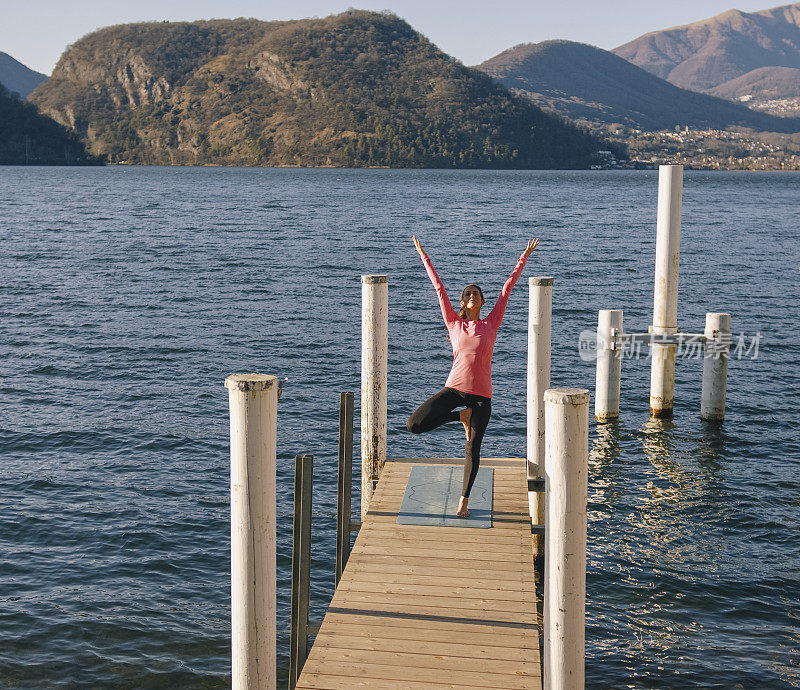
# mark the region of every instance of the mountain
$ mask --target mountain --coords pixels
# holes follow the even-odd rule
[[[93,151],[115,161],[162,164],[299,165],[427,167],[587,168],[595,152],[608,146],[559,117],[547,114],[480,73],[464,66],[442,52],[402,20],[391,14],[351,10],[324,18],[269,23],[250,19],[128,24],[99,30],[79,40],[62,55],[50,79],[29,98],[53,118],[77,130]]]
[[[0,82],[8,91],[16,93],[22,98],[26,97],[40,84],[47,80],[47,76],[30,69],[4,52],[0,52]]]
[[[638,67],[606,50],[580,43],[553,40],[535,44],[524,44],[505,51],[477,66],[505,86],[527,97],[538,106],[552,109],[564,116],[606,123],[617,123],[648,130],[670,129],[678,125],[701,129],[724,129],[733,125],[765,131],[800,132],[800,119],[786,119],[755,112],[743,106],[718,98],[679,88]]]
[[[748,13],[733,9],[709,19],[644,35],[613,50],[615,54],[652,73],[682,88],[721,95],[738,89],[734,84],[729,90],[722,86],[756,70],[779,68],[800,69],[800,2],[758,12]],[[767,86],[773,81],[782,81],[785,74],[777,71],[760,84]],[[782,96],[800,98],[800,88],[793,87]],[[762,72],[750,81],[753,88],[760,85],[758,79],[766,76]],[[763,98],[759,91],[747,94],[756,99]]]
[[[33,105],[19,99],[0,84],[0,165],[34,164],[43,165],[74,165],[97,164],[101,161],[87,155],[84,147],[75,134],[50,118],[39,113]]]
[[[785,67],[766,67],[756,69],[711,89],[708,94],[745,103],[749,107],[782,116],[800,116],[800,69]]]
[[[783,99],[793,97],[800,92],[800,68],[778,67],[766,67],[753,70],[741,76],[726,82],[710,90],[710,93],[723,98],[732,99],[739,99],[757,93],[764,97],[771,99]]]

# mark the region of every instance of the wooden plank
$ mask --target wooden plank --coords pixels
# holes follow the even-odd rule
[[[367,631],[360,625],[332,623],[328,625],[325,638],[319,640],[314,644],[352,649],[372,649],[388,651],[411,651],[422,645],[428,646],[438,654],[448,654],[452,656],[469,656],[475,658],[530,661],[534,652],[538,653],[538,644],[519,646],[509,646],[498,643],[497,636],[485,635],[479,637],[471,634],[462,638],[448,631],[435,634],[426,629],[400,628],[390,628],[387,635],[382,627]],[[538,638],[530,637],[530,641],[536,642]]]
[[[496,533],[517,534],[526,530],[530,536],[530,516],[518,514],[511,515],[507,514],[500,515],[494,514],[491,530],[482,529],[437,527],[434,529],[457,529]],[[377,514],[373,512],[369,514],[369,524],[373,525],[377,523],[392,525],[396,525],[398,510],[386,511],[385,514]]]
[[[518,476],[516,472],[512,470],[506,471],[502,469],[493,468],[493,485],[496,486],[508,487],[509,489],[523,493],[527,491],[527,483],[521,484],[518,480]],[[403,484],[411,474],[410,467],[402,471],[397,471],[392,468],[382,473],[382,479],[386,481],[383,486],[379,487],[382,492],[391,491],[395,491],[400,488],[406,489],[395,478],[402,478]]]
[[[468,640],[477,635],[487,635],[498,639],[498,644],[509,646],[531,646],[538,637],[537,626],[528,621],[522,624],[505,621],[480,620],[476,621],[469,620],[464,617],[457,618],[420,615],[416,616],[410,612],[403,612],[396,614],[334,607],[328,611],[317,639],[327,634],[327,623],[355,625],[361,626],[365,635],[376,635],[380,632],[381,636],[397,637],[399,630],[420,631],[430,631],[434,634],[442,633],[451,636],[451,639],[461,639]]]
[[[403,544],[385,544],[367,542],[358,552],[365,555],[408,557],[417,557],[427,559],[432,558],[453,563],[463,564],[464,568],[469,568],[472,562],[494,564],[498,569],[502,569],[504,564],[527,564],[528,560],[525,553],[508,553],[474,554],[468,551],[458,550],[452,550],[444,545],[438,553],[434,550]],[[473,554],[481,557],[472,558]]]
[[[511,553],[521,556],[525,556],[521,552],[523,548],[522,537],[508,543],[496,542],[470,541],[460,538],[450,540],[446,534],[439,540],[418,538],[410,534],[405,534],[377,531],[373,531],[364,540],[373,546],[378,544],[390,546],[422,548],[434,551],[440,551],[444,546],[448,552],[463,552],[468,554]]]
[[[412,459],[407,463],[387,461],[383,472],[387,471],[387,467],[389,473],[409,473],[414,466],[439,465],[437,466],[445,465],[463,467],[465,460],[463,456],[446,461],[429,462],[425,459]],[[497,463],[482,457],[480,464],[481,467],[492,467],[497,472],[512,474],[521,470],[524,471],[524,459],[520,459],[519,464],[514,463],[508,464]]]
[[[507,487],[511,489],[522,493],[527,491],[527,483],[519,484],[517,471],[512,470],[508,470],[493,468],[493,485]],[[406,488],[398,482],[394,480],[398,477],[403,478],[403,484],[410,475],[410,467],[404,470],[400,471],[390,467],[390,470],[382,472],[382,478],[387,482],[379,489],[383,492],[390,491],[395,491],[399,488]]]
[[[382,512],[398,512],[402,502],[403,494],[398,493],[394,496],[380,495],[375,501],[370,503],[370,512],[379,514]],[[514,514],[528,516],[527,510],[521,504],[521,497],[508,496],[510,497],[497,497],[497,500],[493,502],[493,513],[500,511],[504,511],[510,508],[514,510]]]
[[[373,551],[369,552],[370,545],[373,541],[378,545],[383,545],[385,549],[395,547],[404,549],[413,548],[424,552],[435,551],[436,540],[420,540],[416,543],[400,538],[396,539],[389,535],[382,538],[365,537],[359,545],[353,548],[354,557],[362,556],[358,562],[374,558],[379,558],[380,554]],[[448,550],[452,557],[477,561],[493,561],[493,551],[488,546],[484,549],[482,544],[478,543],[473,550],[465,549],[463,543],[460,542]],[[532,553],[528,562],[526,551],[530,550],[531,534],[518,540],[517,548],[522,552],[516,562],[529,565],[529,570],[532,571],[533,563]],[[499,554],[504,550],[498,550]]]
[[[356,613],[373,613],[398,614],[419,624],[435,619],[457,621],[464,620],[478,624],[482,623],[499,626],[514,624],[529,625],[533,628],[535,617],[535,611],[530,609],[523,611],[497,611],[492,608],[471,608],[449,607],[441,605],[433,608],[424,602],[417,602],[413,604],[406,601],[389,602],[385,601],[355,601],[343,598],[333,600],[331,605],[343,611],[350,611]]]
[[[486,542],[482,539],[471,541],[461,537],[450,539],[448,534],[443,534],[441,540],[418,538],[411,534],[376,530],[369,533],[369,537],[365,537],[362,541],[367,542],[371,545],[377,544],[396,545],[400,547],[413,547],[433,550],[445,548],[449,551],[471,553],[502,552],[516,553],[524,558],[523,543],[526,538],[523,534],[514,539],[509,539],[505,542]],[[531,538],[529,533],[527,538]]]
[[[403,580],[403,575],[425,577],[426,581],[449,582],[457,581],[464,578],[464,568],[447,568],[435,563],[425,564],[418,561],[406,559],[411,565],[396,564],[390,560],[380,563],[369,560],[362,561],[358,560],[354,563],[351,578],[358,577],[381,581],[382,577],[388,581]],[[472,569],[469,575],[479,580],[484,580],[496,583],[499,587],[521,589],[531,587],[532,573],[524,568],[516,570],[500,571],[489,569]]]
[[[530,534],[517,528],[512,532],[492,529],[470,530],[449,527],[414,525],[393,525],[385,523],[380,523],[370,520],[367,525],[361,528],[360,533],[379,536],[384,535],[395,536],[399,538],[412,538],[421,542],[425,541],[472,544],[477,547],[488,546],[495,544],[512,544],[519,548],[523,540],[530,538]],[[481,534],[473,534],[474,530]]]
[[[479,600],[491,600],[527,603],[534,603],[535,599],[527,595],[523,590],[524,584],[521,583],[517,590],[507,589],[497,589],[493,587],[479,588],[471,586],[456,586],[452,585],[440,586],[426,584],[388,583],[384,581],[352,580],[342,585],[341,592],[364,595],[387,595],[387,601],[392,601],[391,596],[406,596],[410,598],[423,596],[429,598],[449,598]]]
[[[498,470],[494,470],[493,491],[493,495],[501,499],[506,491],[510,495],[519,495],[527,493],[527,485],[520,483],[515,475],[506,475]],[[375,490],[383,496],[394,496],[405,491],[407,482],[411,474],[407,472],[403,473],[389,473],[389,475],[383,478],[387,483]]]
[[[437,571],[437,575],[427,576],[419,575],[419,569],[415,569],[409,574],[396,573],[396,569],[386,570],[367,567],[363,569],[354,568],[350,578],[342,578],[341,583],[342,591],[348,591],[356,582],[392,585],[414,585],[456,589],[483,589],[501,591],[516,591],[524,593],[534,586],[531,578],[524,572],[501,571],[504,577],[495,577],[491,571],[465,574],[463,569],[449,569],[443,573],[438,572],[438,568],[426,569]],[[526,599],[535,600],[535,594],[527,593]],[[470,580],[473,575],[476,579],[475,584]]]
[[[454,656],[438,653],[411,652],[357,649],[319,646],[314,655],[314,661],[320,663],[328,660],[365,666],[382,665],[429,670],[429,678],[449,676],[450,672],[494,675],[523,675],[538,676],[538,664],[531,660],[495,660],[490,663],[479,657]]]
[[[354,567],[349,581],[363,583],[376,582],[388,585],[430,585],[434,587],[454,587],[454,575],[441,576],[434,568],[424,575],[409,572],[417,569],[408,568],[405,573],[383,569],[372,570],[367,566]],[[527,584],[524,577],[499,580],[495,578],[474,578],[471,573],[468,586],[472,588],[519,592],[523,590]],[[530,597],[529,593],[525,591],[525,596]],[[380,578],[373,577],[379,573]]]
[[[349,679],[371,679],[374,688],[385,688],[384,681],[438,682],[442,684],[448,683],[458,687],[471,687],[494,688],[502,690],[523,690],[537,687],[536,683],[540,682],[538,675],[521,672],[517,674],[498,674],[444,670],[437,672],[430,668],[418,668],[399,665],[383,664],[355,664],[351,661],[343,661],[331,659],[317,661],[313,654],[306,663],[309,673],[320,673],[343,676]]]
[[[492,587],[477,588],[472,583],[468,586],[441,585],[437,586],[429,583],[410,584],[405,582],[397,583],[391,583],[382,578],[380,581],[352,580],[346,586],[346,591],[350,592],[371,593],[399,595],[422,595],[456,597],[468,599],[493,599],[520,602],[529,601],[529,597],[518,588],[505,590]]]
[[[426,558],[420,556],[412,557],[387,554],[386,555],[360,553],[354,553],[351,557],[356,562],[367,561],[375,567],[396,565],[409,566],[418,566],[438,569],[444,573],[463,576],[465,572],[479,573],[481,576],[496,573],[498,578],[503,577],[511,577],[515,574],[527,576],[529,581],[533,566],[527,563],[480,561],[465,559],[448,559],[444,561],[432,557]]]
[[[505,618],[507,612],[514,614],[523,612],[535,615],[536,611],[535,602],[521,602],[498,599],[451,597],[424,594],[420,595],[398,594],[383,592],[365,592],[351,591],[346,588],[340,593],[337,587],[337,592],[331,603],[339,606],[352,605],[362,606],[368,604],[375,606],[378,610],[382,610],[384,606],[391,605],[414,607],[425,607],[430,613],[445,610],[453,611],[452,615],[462,612],[466,615],[474,615],[475,611],[486,612],[496,612]]]
[[[527,492],[527,484],[521,484],[515,474],[511,473],[506,474],[499,470],[494,470],[494,475],[493,482],[495,495],[502,497],[503,492],[507,491],[515,495],[523,494]],[[410,472],[390,472],[382,478],[387,482],[382,486],[375,489],[384,496],[397,494],[405,491]]]
[[[303,684],[296,687],[307,689],[342,690],[349,690],[353,688],[378,687],[382,690],[440,690],[457,688],[468,690],[482,688],[482,685],[464,685],[449,683],[439,683],[404,681],[394,681],[387,679],[377,680],[366,678],[356,678],[315,673],[306,673],[302,676]]]

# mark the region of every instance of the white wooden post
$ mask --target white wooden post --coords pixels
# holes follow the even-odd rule
[[[597,350],[595,400],[595,419],[599,421],[619,417],[621,371],[622,359],[622,349],[620,345],[614,346],[614,334],[623,334],[623,310],[599,310],[597,333]]]
[[[553,277],[529,277],[528,359],[527,364],[527,479],[544,478],[545,447],[544,393],[550,386],[552,301]],[[544,525],[544,493],[535,491],[529,491],[529,508],[532,524]],[[543,554],[543,539],[538,535],[534,535],[534,556]]]
[[[377,480],[385,462],[387,449],[387,395],[388,373],[388,275],[362,275],[362,363],[361,386],[361,457],[362,463],[361,520],[365,519],[373,492],[373,480]]]
[[[720,421],[724,420],[728,363],[730,344],[730,324],[731,316],[727,313],[706,313],[703,374],[701,400],[701,418],[707,420],[716,420]]]
[[[278,383],[276,376],[259,374],[236,374],[228,377],[224,383],[229,392],[231,470],[231,608],[232,630],[232,690],[261,690],[276,687],[276,454]]]
[[[655,336],[677,333],[677,304],[680,244],[683,165],[662,165],[659,169],[659,182],[653,323],[651,331]],[[651,348],[651,367],[650,412],[653,417],[668,417],[672,415],[674,392],[674,377],[676,345],[653,344]]]
[[[584,389],[548,389],[544,394],[546,431],[546,535],[544,609],[544,665],[543,690],[578,690],[584,688],[585,642],[585,606],[588,446],[588,414],[589,392]]]

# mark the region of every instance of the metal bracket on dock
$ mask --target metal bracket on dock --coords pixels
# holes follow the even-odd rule
[[[544,478],[533,478],[527,480],[527,490],[530,492],[545,492],[545,482]]]
[[[288,381],[288,377],[284,377],[283,379],[278,381],[278,386],[277,395],[278,399],[280,399],[282,395],[283,389],[284,384]]]

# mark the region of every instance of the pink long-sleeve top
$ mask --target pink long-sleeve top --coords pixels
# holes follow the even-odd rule
[[[491,370],[493,350],[499,328],[512,290],[523,270],[527,257],[523,254],[519,258],[513,271],[502,287],[501,293],[494,307],[486,318],[479,320],[461,320],[453,308],[445,289],[428,256],[424,255],[423,262],[429,277],[437,293],[444,321],[449,334],[454,356],[451,370],[445,383],[445,387],[486,397],[492,397]]]

